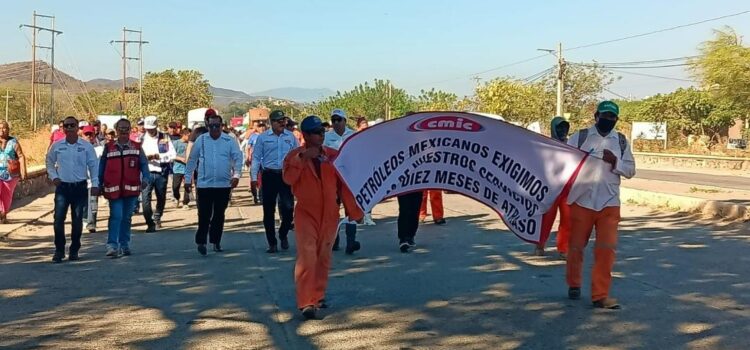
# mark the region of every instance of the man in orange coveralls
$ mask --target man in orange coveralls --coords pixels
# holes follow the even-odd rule
[[[332,247],[336,237],[339,218],[339,205],[336,198],[340,198],[349,216],[349,220],[361,221],[364,214],[357,205],[353,196],[340,179],[333,165],[333,161],[338,154],[336,150],[322,146],[324,140],[325,128],[318,116],[308,116],[299,124],[305,140],[305,146],[293,150],[285,157],[282,174],[284,182],[291,186],[292,192],[297,200],[294,212],[295,236],[297,247],[297,259],[295,269],[295,277],[297,305],[306,319],[315,319],[318,308],[326,308],[324,299],[332,257]]]

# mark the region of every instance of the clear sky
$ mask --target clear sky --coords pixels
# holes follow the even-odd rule
[[[471,78],[475,73],[539,55],[538,48],[554,48],[558,41],[568,48],[694,22],[750,9],[750,2],[738,0],[684,1],[583,1],[418,0],[346,1],[303,0],[295,1],[248,1],[134,0],[126,1],[56,0],[1,0],[0,5],[0,63],[30,60],[29,30],[18,30],[18,24],[31,23],[32,11],[56,16],[56,27],[65,33],[58,37],[57,67],[79,78],[118,78],[122,75],[119,55],[108,41],[121,39],[123,27],[144,29],[144,40],[150,41],[144,52],[145,70],[198,69],[215,86],[252,92],[281,87],[348,89],[358,83],[378,78],[389,79],[413,93],[432,87],[454,92],[460,95],[470,94],[475,83]],[[698,44],[711,37],[711,29],[731,25],[741,34],[750,36],[750,13],[735,17],[620,42],[565,52],[566,60],[578,61],[620,62],[669,58],[694,55]],[[618,94],[638,97],[671,90],[690,83],[622,74],[622,79],[610,88]],[[506,75],[524,78],[555,64],[554,56],[547,57],[479,75],[484,79]],[[681,78],[689,78],[681,67],[636,71],[644,73]],[[130,62],[130,70],[136,75],[137,62]],[[45,59],[48,55],[41,49],[39,57]]]

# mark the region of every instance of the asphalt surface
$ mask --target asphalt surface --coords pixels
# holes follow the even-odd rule
[[[644,179],[677,182],[682,183],[735,189],[744,190],[750,190],[750,178],[746,177],[738,176],[716,175],[690,172],[662,171],[657,170],[637,169],[636,177]]]
[[[262,228],[260,207],[251,206],[245,191],[235,193],[233,206],[229,208],[223,245],[227,252],[200,257],[193,242],[195,211],[170,208],[164,216],[165,230],[145,235],[142,217],[137,218],[132,244],[134,256],[111,259],[104,256],[105,233],[85,234],[81,261],[51,264],[52,242],[51,216],[43,217],[34,225],[15,232],[0,247],[0,348],[262,349],[747,349],[750,345],[750,239],[746,224],[720,227],[705,225],[696,219],[675,214],[662,214],[638,207],[625,207],[612,292],[625,307],[618,311],[593,310],[590,305],[589,270],[585,271],[582,301],[567,300],[563,262],[554,257],[554,247],[546,257],[530,257],[531,247],[508,232],[491,211],[471,200],[454,195],[445,196],[448,226],[422,225],[417,236],[418,249],[406,255],[397,251],[394,201],[375,207],[376,227],[364,227],[359,236],[364,249],[352,257],[336,251],[327,296],[332,308],[323,311],[323,320],[303,321],[295,308],[293,279],[294,239],[290,251],[268,256]],[[106,222],[106,209],[99,224],[102,232]],[[587,266],[593,257],[587,248]]]

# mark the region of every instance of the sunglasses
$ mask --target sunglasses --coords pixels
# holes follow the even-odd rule
[[[220,128],[221,128],[222,125],[220,124],[208,124],[208,127],[213,129]]]
[[[63,124],[63,127],[66,128],[77,128],[78,126],[78,124],[76,123],[67,123]]]

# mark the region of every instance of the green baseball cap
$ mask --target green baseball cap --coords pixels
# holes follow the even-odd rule
[[[597,112],[601,113],[608,112],[615,114],[615,116],[619,116],[619,108],[617,104],[611,101],[603,101],[598,104],[597,108]]]
[[[286,117],[285,113],[281,110],[275,110],[271,112],[270,115],[269,119],[272,121],[280,120],[286,118]]]

